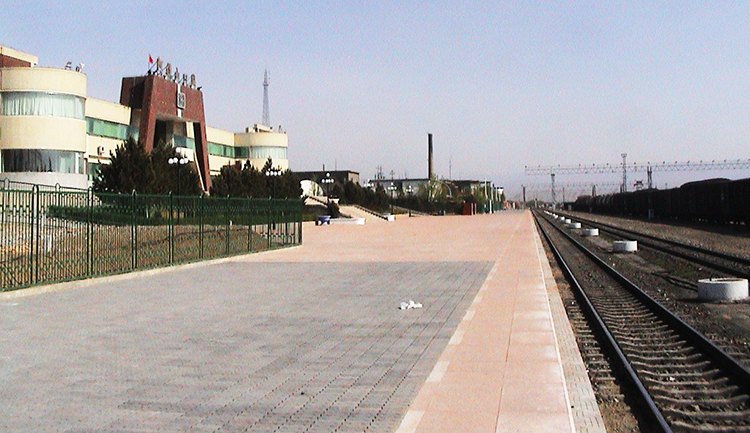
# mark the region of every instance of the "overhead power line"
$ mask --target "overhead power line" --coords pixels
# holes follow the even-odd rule
[[[628,163],[624,165],[628,172],[635,172],[662,171],[666,172],[677,171],[724,170],[727,169],[739,169],[750,168],[750,159],[724,160],[672,162],[650,163]],[[616,173],[622,172],[623,167],[623,163],[613,164],[606,164],[576,165],[564,166],[560,165],[554,166],[525,166],[525,175],[531,175],[572,174],[583,174]]]
[[[750,159],[698,161],[671,162],[651,163],[626,163],[627,153],[622,153],[622,164],[607,164],[540,166],[533,167],[525,166],[525,175],[548,175],[551,179],[550,189],[553,206],[556,206],[556,174],[587,174],[622,173],[622,181],[619,188],[621,192],[627,192],[627,172],[647,172],[647,188],[653,188],[653,180],[652,175],[653,171],[670,172],[745,169],[750,168]],[[595,196],[595,187],[591,194]],[[558,179],[557,186],[561,186]]]

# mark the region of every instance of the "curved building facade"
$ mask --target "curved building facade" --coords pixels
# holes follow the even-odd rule
[[[235,134],[235,147],[239,149],[245,149],[246,157],[256,168],[262,169],[270,157],[272,161],[273,167],[285,170],[289,168],[287,152],[288,146],[288,137],[286,133],[280,132],[274,132],[273,129],[262,125],[256,125],[252,128],[247,128],[245,133],[239,133]]]
[[[0,167],[5,177],[11,180],[35,183],[56,184],[84,188],[88,185],[86,162],[86,121],[85,112],[87,80],[83,73],[64,69],[27,67],[0,68]]]

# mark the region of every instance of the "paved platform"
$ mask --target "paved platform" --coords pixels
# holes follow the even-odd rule
[[[0,431],[121,432],[179,431],[184,432],[407,432],[604,431],[567,323],[529,212],[511,212],[485,216],[404,218],[389,224],[357,226],[305,226],[303,245],[299,247],[124,276],[49,286],[0,296]],[[401,310],[399,304],[413,299],[424,308]]]

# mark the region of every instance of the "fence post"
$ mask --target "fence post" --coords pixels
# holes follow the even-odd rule
[[[230,250],[230,209],[230,196],[228,195],[226,196],[225,217],[226,215],[225,224],[225,235],[226,237],[225,254],[229,255]]]
[[[131,269],[137,269],[138,265],[138,232],[136,224],[137,198],[137,194],[135,188],[131,195],[130,205],[131,227]]]
[[[93,237],[93,192],[92,188],[88,188],[87,193],[87,263],[87,274],[89,277],[93,276],[94,271],[93,260],[94,260],[93,249],[94,242]]]
[[[174,213],[173,194],[170,190],[169,195],[169,217],[168,221],[169,227],[168,233],[169,239],[169,263],[172,264],[174,263]]]
[[[31,229],[30,250],[31,256],[31,283],[34,284],[38,283],[40,260],[39,254],[40,248],[40,222],[41,224],[40,211],[39,188],[37,184],[32,187],[31,208]]]
[[[269,198],[267,204],[268,202],[268,205],[266,209],[267,219],[266,231],[267,235],[267,249],[271,249],[272,242],[271,241],[272,229],[271,231],[272,215],[272,199]]]
[[[302,201],[298,207],[297,225],[298,227],[298,244],[301,245],[302,243],[302,219],[304,207],[304,203]]]
[[[200,197],[199,206],[199,255],[200,259],[203,259],[204,255],[203,235],[204,229],[204,223],[203,219],[204,215],[205,197],[205,194],[202,193]]]
[[[62,189],[60,184],[58,183],[56,183],[54,189],[55,187],[55,198],[56,196],[55,204],[60,207],[62,193]]]
[[[245,199],[245,216],[247,223],[247,250],[248,252],[253,250],[253,215],[252,210],[253,204],[252,199],[248,198],[249,199]]]

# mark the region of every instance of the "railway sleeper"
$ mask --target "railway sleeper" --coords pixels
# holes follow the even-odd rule
[[[615,379],[608,370],[598,370],[594,371],[592,376],[590,376],[590,380],[601,384],[612,383],[616,380]],[[588,372],[592,373],[591,370]]]
[[[610,364],[608,359],[601,351],[593,350],[587,350],[587,351],[580,352],[585,359],[587,364],[594,365],[600,365],[605,366]]]
[[[670,330],[670,326],[660,321],[656,320],[640,323],[636,320],[628,320],[624,318],[620,320],[614,321],[606,317],[604,317],[606,323],[611,327],[611,324],[616,325],[618,329],[622,332],[632,333],[635,332],[641,333],[646,332],[652,333],[653,332],[665,333]]]
[[[666,406],[666,410],[670,410],[686,412],[693,411],[700,413],[715,413],[722,414],[727,412],[748,411],[747,402],[750,397],[745,394],[735,396],[724,398],[675,398],[667,396],[656,396],[655,400],[659,406]]]
[[[639,329],[655,330],[666,331],[670,329],[670,326],[655,316],[644,317],[634,316],[627,317],[627,316],[613,318],[620,324],[625,325],[632,328]]]
[[[599,346],[589,345],[585,345],[579,349],[581,353],[586,353],[587,355],[594,356],[599,353],[601,352],[601,348]]]
[[[664,361],[673,362],[678,362],[697,365],[702,363],[705,358],[701,353],[684,354],[678,353],[666,353],[662,352],[656,353],[650,352],[640,352],[628,354],[627,357],[633,362],[640,361],[638,362],[661,365]]]
[[[674,432],[685,433],[750,433],[750,427],[742,426],[722,426],[718,427],[710,425],[705,425],[697,426],[689,425],[682,423],[676,422],[671,425]]]
[[[657,336],[649,336],[648,338],[632,337],[622,335],[624,336],[618,336],[618,344],[626,344],[635,347],[642,347],[645,345],[657,346],[661,347],[675,342],[679,342],[683,344],[687,344],[684,340],[678,339],[678,336],[666,336],[663,338],[654,338]]]
[[[608,293],[608,296],[590,296],[591,303],[596,306],[598,310],[615,314],[622,311],[632,311],[637,309],[639,311],[647,311],[645,307],[644,307],[633,298],[632,295],[613,293]],[[609,288],[602,286],[597,288],[601,290]]]
[[[649,330],[633,333],[628,330],[616,329],[610,332],[616,337],[617,341],[625,341],[634,346],[641,347],[645,345],[662,347],[667,341],[672,341],[669,335],[662,337],[658,335],[652,335]]]
[[[599,374],[597,375],[607,374],[611,376],[611,367],[608,363],[604,362],[594,362],[588,364],[587,369],[590,375]]]
[[[640,322],[636,320],[629,320],[623,319],[618,321],[614,321],[604,316],[605,323],[610,327],[625,333],[668,333],[671,327],[658,320],[644,322]]]
[[[672,339],[664,341],[645,340],[641,339],[624,337],[618,340],[620,347],[624,349],[638,349],[646,345],[663,348],[666,350],[674,350],[686,347],[695,347],[688,344],[683,340],[676,340]]]
[[[659,386],[649,387],[650,393],[661,398],[672,398],[679,397],[681,402],[684,398],[699,399],[709,399],[714,400],[729,399],[735,397],[740,388],[736,385],[724,386],[718,389],[704,386],[694,387],[687,387],[683,384],[679,383],[675,383],[669,387]]]
[[[575,317],[577,318],[571,318],[570,321],[574,326],[579,326],[583,328],[587,327],[587,321],[586,319],[581,317],[582,318]]]
[[[644,317],[653,316],[653,312],[639,301],[629,296],[628,296],[624,299],[617,300],[620,302],[614,302],[612,297],[595,303],[601,307],[605,313],[612,314],[614,318],[620,316],[625,317]]]
[[[721,432],[732,431],[750,431],[750,425],[747,425],[747,420],[750,419],[750,410],[709,412],[702,411],[685,411],[674,409],[667,409],[662,412],[668,416],[675,419],[673,426],[678,423],[683,424],[687,419],[691,423],[683,425],[695,427],[699,423],[708,428],[714,428],[710,430],[696,430],[699,431],[717,431]],[[721,428],[733,427],[744,427],[746,430],[722,430]]]
[[[650,334],[657,329],[651,328],[649,330],[648,339],[641,335],[630,336],[629,334],[617,329],[612,330],[612,334],[619,333],[623,335],[619,338],[630,341],[636,344],[642,344],[646,342],[653,344],[664,344],[669,341],[685,341],[680,335],[673,331],[667,331],[656,335]]]
[[[728,378],[724,376],[713,379],[703,380],[692,380],[695,378],[690,378],[687,380],[680,380],[680,377],[668,376],[660,376],[655,378],[651,377],[646,377],[642,378],[642,382],[649,387],[676,387],[685,388],[690,387],[698,389],[705,388],[713,388],[723,386],[728,386],[729,380]]]
[[[600,350],[600,346],[597,340],[593,339],[585,339],[587,340],[579,341],[579,344],[580,350],[591,351],[595,351]]]
[[[588,373],[591,378],[607,378],[611,379],[613,378],[610,367],[602,365],[603,366],[596,366],[588,368]]]
[[[677,350],[676,351],[682,350],[686,348],[692,348],[683,340],[675,340],[673,341],[660,343],[659,346],[663,348],[667,351]],[[620,346],[625,346],[631,348],[638,348],[642,347],[642,342],[626,341],[624,340],[619,342]]]
[[[638,308],[634,308],[630,306],[620,304],[618,305],[612,305],[612,301],[605,302],[596,302],[597,310],[601,311],[602,315],[606,315],[610,316],[614,319],[620,318],[624,319],[631,318],[641,318],[651,316],[654,314],[646,307]]]
[[[656,380],[660,378],[674,378],[675,381],[679,381],[691,379],[696,381],[707,380],[719,380],[725,378],[718,369],[705,370],[701,371],[685,371],[684,366],[680,370],[674,371],[668,371],[664,369],[655,370],[657,369],[639,371],[638,376],[649,378]]]
[[[613,303],[611,298],[606,301],[597,302],[603,309],[605,313],[611,314],[615,317],[621,316],[625,317],[629,316],[640,317],[646,317],[653,314],[650,309],[645,306],[631,297],[626,298],[617,303]]]
[[[707,360],[691,364],[679,363],[674,363],[672,359],[662,359],[666,362],[655,364],[638,361],[632,361],[631,364],[638,367],[641,370],[651,370],[658,369],[669,373],[670,374],[685,370],[686,369],[693,370],[700,372],[711,366],[711,361]]]

